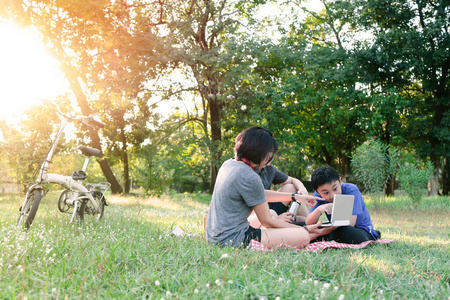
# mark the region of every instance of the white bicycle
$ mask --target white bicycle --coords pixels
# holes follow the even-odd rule
[[[71,176],[66,176],[58,174],[48,173],[52,159],[61,136],[66,126],[71,122],[78,121],[88,126],[103,128],[104,124],[100,123],[91,117],[81,116],[72,116],[64,113],[55,105],[61,120],[59,129],[47,155],[39,170],[39,173],[35,182],[28,189],[22,205],[19,209],[20,213],[16,227],[21,227],[30,228],[42,199],[47,193],[49,189],[44,186],[44,184],[51,183],[59,184],[65,188],[60,195],[58,201],[58,208],[60,212],[72,214],[70,222],[76,220],[81,222],[84,221],[86,215],[91,216],[97,221],[102,218],[106,204],[105,193],[110,187],[109,182],[104,182],[96,184],[83,183],[87,177],[86,171],[91,156],[101,156],[101,151],[95,148],[80,146],[78,148],[86,157],[82,169],[74,172]]]

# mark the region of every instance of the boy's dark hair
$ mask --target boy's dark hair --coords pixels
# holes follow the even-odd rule
[[[314,170],[311,176],[311,182],[312,188],[316,191],[321,186],[325,184],[331,183],[337,180],[341,180],[339,175],[335,169],[328,165],[324,165]]]
[[[256,164],[260,164],[267,156],[272,151],[274,155],[278,150],[278,144],[274,138],[272,133],[268,130],[264,128],[258,126],[254,126],[246,129],[237,135],[235,141],[235,145],[234,149],[236,156],[236,160],[242,160],[244,158]]]

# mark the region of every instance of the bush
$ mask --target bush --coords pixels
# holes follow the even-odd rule
[[[377,139],[370,139],[357,148],[352,158],[351,164],[356,178],[363,186],[365,191],[374,198],[374,202],[376,207],[379,205],[380,199],[384,194],[384,189],[386,184],[391,176],[396,170],[398,162],[398,150],[387,145],[385,145]]]
[[[434,172],[434,167],[430,161],[428,161],[425,166],[425,168],[412,164],[406,163],[400,167],[397,176],[401,186],[405,191],[411,199],[413,205],[416,209],[418,207],[421,201],[423,195],[428,183],[432,176]]]

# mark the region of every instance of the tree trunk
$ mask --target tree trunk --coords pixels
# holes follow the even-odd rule
[[[123,162],[124,182],[124,189],[125,194],[129,194],[130,190],[130,186],[129,169],[129,164],[127,150],[127,144],[126,137],[123,126],[120,130],[121,134],[122,150],[123,154],[122,156]]]
[[[439,177],[440,161],[439,156],[436,155],[434,151],[432,151],[430,155],[430,159],[433,164],[435,168],[435,170],[433,175],[430,181],[428,194],[431,196],[435,196],[438,195],[438,187]]]
[[[386,196],[390,196],[394,194],[395,177],[394,174],[389,174],[389,178],[387,182],[386,181],[385,190],[385,194]]]
[[[450,188],[450,157],[448,156],[446,156],[444,160],[443,178],[442,191],[443,189],[442,194],[446,196],[449,194]]]
[[[71,68],[65,64],[63,64],[63,71],[66,77],[69,82],[71,89],[75,95],[82,112],[85,115],[91,115],[92,111],[87,102],[86,97],[80,86],[78,79]],[[113,194],[118,194],[124,192],[121,186],[115,177],[108,163],[105,159],[99,159],[98,162],[107,181],[111,184],[111,190]],[[89,127],[89,133],[91,141],[91,146],[98,149],[103,153],[98,133],[94,128]]]

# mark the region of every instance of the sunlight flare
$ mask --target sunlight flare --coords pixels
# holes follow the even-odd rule
[[[0,19],[0,101],[2,105],[0,112],[0,118],[12,122],[22,114],[28,108],[40,103],[42,99],[52,100],[57,96],[68,91],[68,85],[59,67],[56,59],[52,57],[50,52],[45,46],[40,39],[37,30],[32,28],[22,28],[15,24],[6,20]]]

